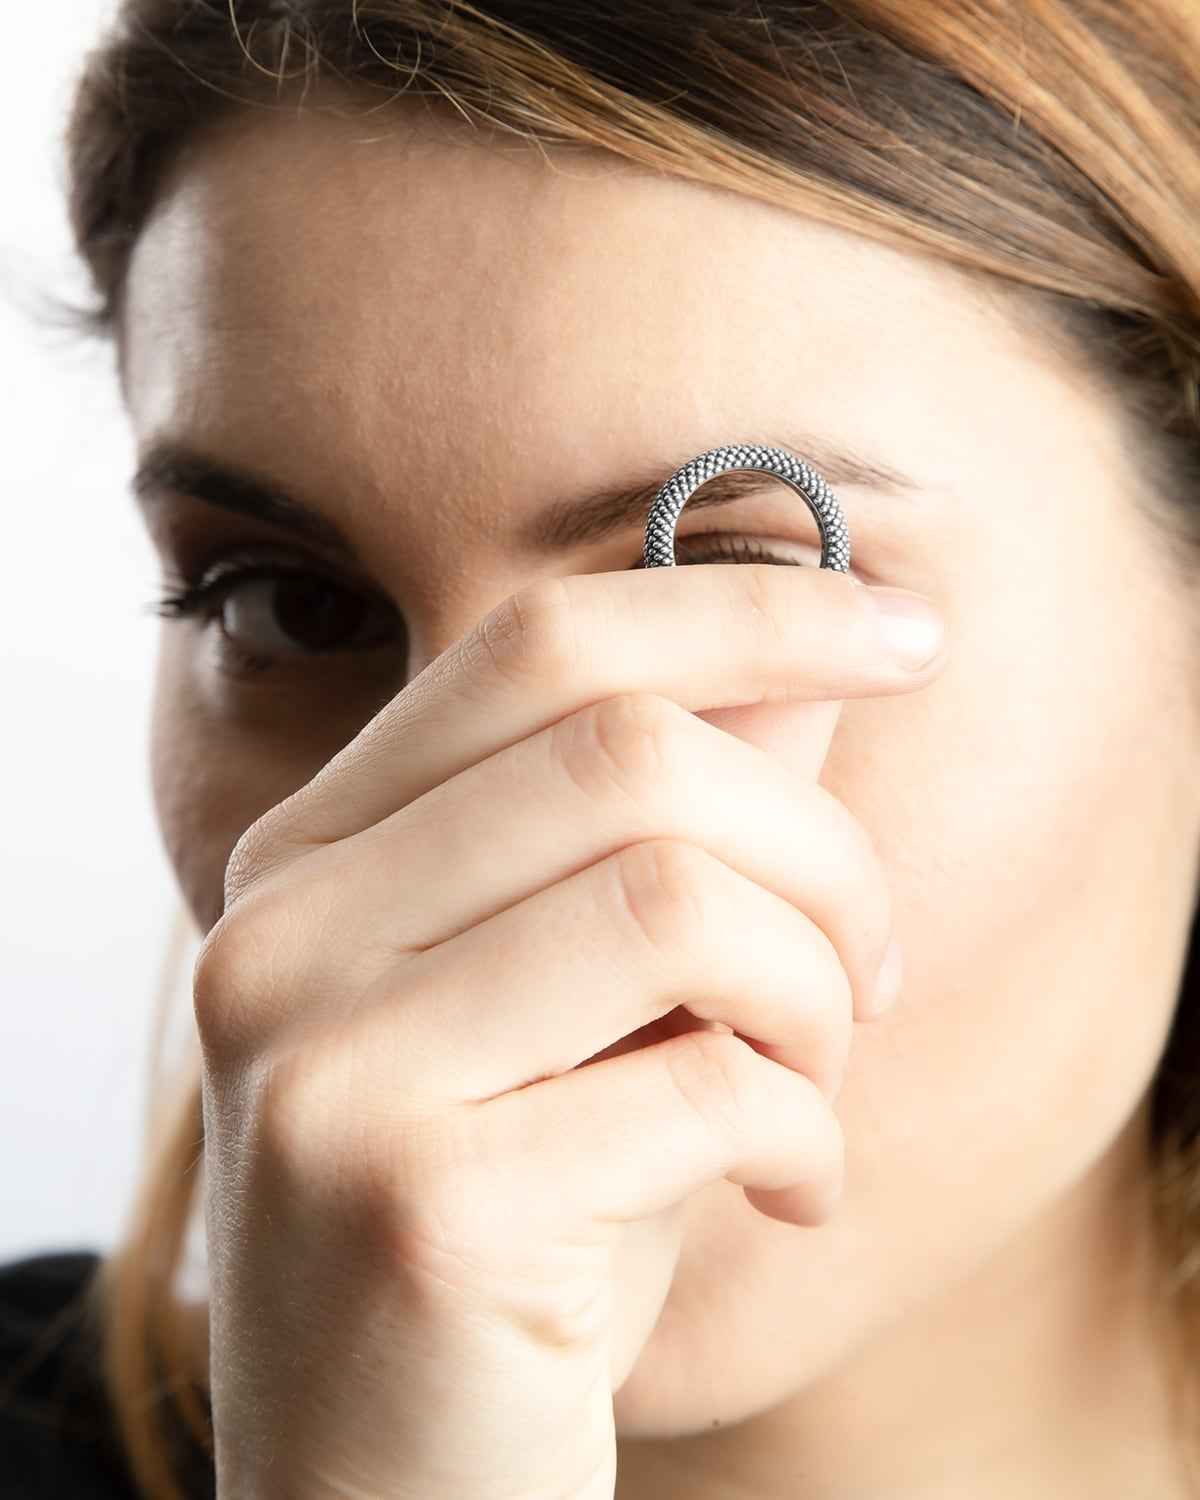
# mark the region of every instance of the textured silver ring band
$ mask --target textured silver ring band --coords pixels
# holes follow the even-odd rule
[[[644,535],[644,567],[675,566],[674,548],[676,524],[685,504],[706,481],[721,473],[740,470],[756,470],[772,474],[793,488],[806,502],[818,522],[822,544],[820,568],[846,572],[850,563],[850,542],[848,528],[841,507],[825,479],[803,459],[784,450],[764,445],[726,445],[701,454],[676,471],[657,494],[649,512]]]

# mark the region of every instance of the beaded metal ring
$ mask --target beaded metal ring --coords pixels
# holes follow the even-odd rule
[[[802,459],[780,448],[743,444],[723,446],[701,454],[675,472],[658,493],[649,511],[644,538],[644,567],[675,566],[674,548],[676,524],[686,503],[704,483],[718,474],[740,470],[755,470],[769,473],[786,483],[804,499],[818,522],[822,544],[820,568],[848,572],[850,561],[850,538],[844,514],[826,479]]]

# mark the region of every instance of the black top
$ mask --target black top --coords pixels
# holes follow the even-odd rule
[[[81,1320],[82,1295],[100,1259],[91,1252],[41,1255],[0,1267],[0,1495],[5,1500],[142,1500],[120,1451],[115,1421],[100,1380],[98,1352],[89,1329]],[[196,1451],[188,1473],[179,1476],[194,1500],[212,1500],[216,1487],[210,1459]]]

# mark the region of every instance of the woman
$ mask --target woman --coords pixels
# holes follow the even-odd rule
[[[130,0],[82,78],[70,134],[71,207],[139,445],[136,492],[167,579],[152,761],[163,834],[203,940],[194,975],[197,1070],[156,1140],[128,1243],[100,1266],[13,1267],[13,1303],[59,1272],[32,1370],[70,1369],[73,1413],[112,1433],[111,1494],[492,1499],[1179,1496],[1196,1494],[1199,1209],[1193,925],[1200,830],[1197,591],[1200,473],[1200,25],[1188,0],[842,0],[836,4],[443,3],[439,0]],[[839,494],[853,541],[852,578],[819,569],[813,519],[782,486],[747,480],[681,515],[676,569],[639,568],[645,511],[662,480],[696,453],[730,442],[775,443],[812,461]],[[60,1419],[38,1451],[60,1494],[81,1493],[102,1462]],[[204,1204],[208,1295],[189,1305],[175,1284],[185,1236]],[[29,1464],[31,1422],[11,1419],[8,1443]]]

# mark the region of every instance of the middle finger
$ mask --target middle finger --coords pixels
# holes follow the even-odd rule
[[[667,838],[689,842],[797,908],[824,933],[837,952],[850,984],[857,1020],[872,1018],[874,985],[892,932],[891,899],[882,867],[864,827],[833,795],[758,748],[705,722],[667,698],[632,693],[591,706],[459,773],[373,827],[300,861],[308,878],[353,882],[356,930],[385,962],[438,945],[636,842]],[[406,872],[409,885],[397,884],[397,871]]]

